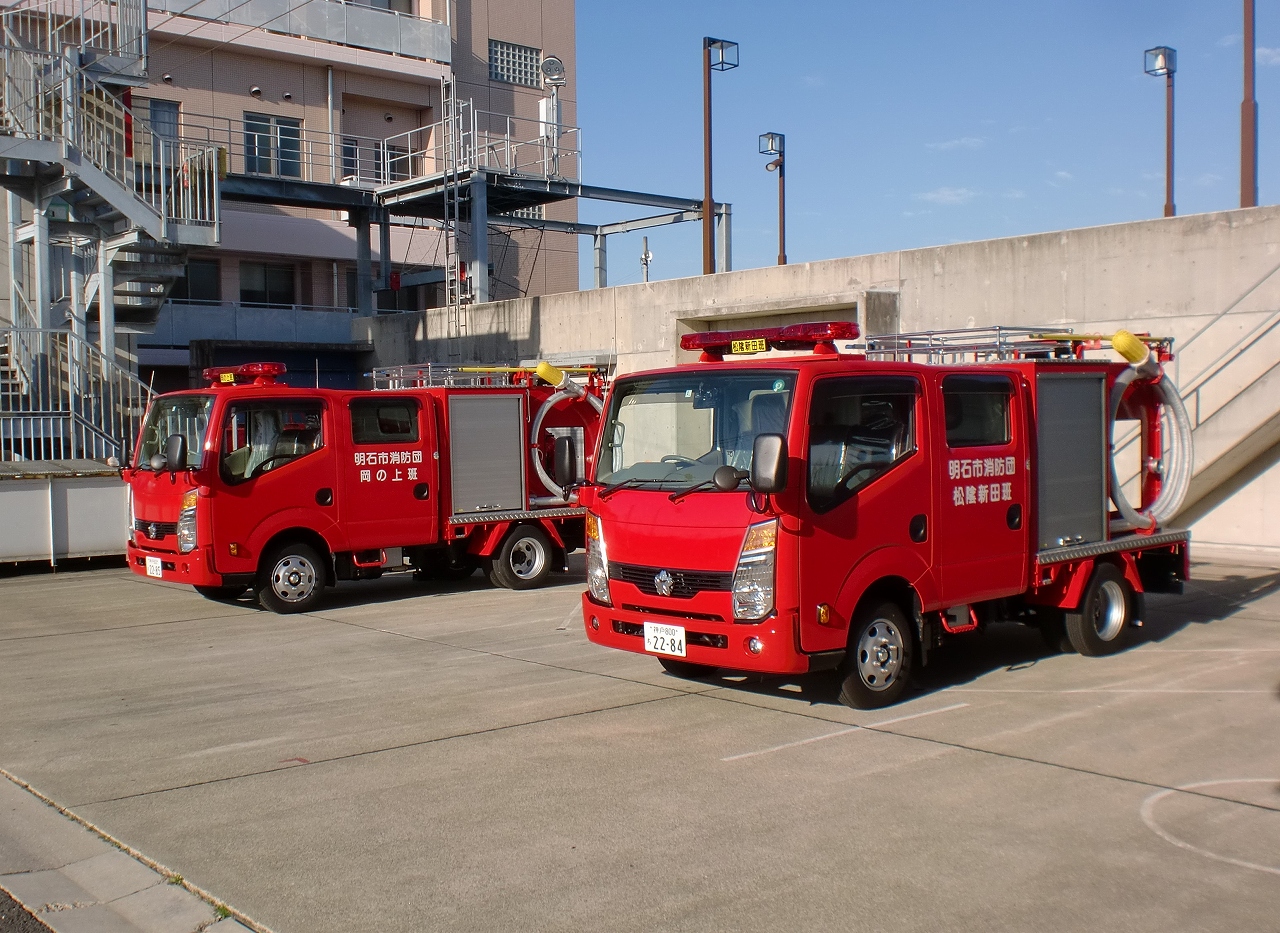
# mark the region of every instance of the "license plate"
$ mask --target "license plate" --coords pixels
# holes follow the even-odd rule
[[[767,350],[767,341],[763,338],[756,338],[752,339],[736,340],[731,341],[731,354],[745,354],[763,352]]]
[[[684,627],[650,622],[644,622],[644,644],[646,652],[681,657],[686,657],[685,631]]]
[[[146,575],[150,577],[161,578],[163,570],[161,558],[157,557],[148,556],[145,558],[146,566]]]

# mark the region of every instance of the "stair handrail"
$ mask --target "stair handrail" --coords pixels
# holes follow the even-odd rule
[[[147,54],[147,0],[20,0],[3,10],[3,15],[14,36],[28,38],[37,50],[58,54],[66,47],[77,48],[82,54],[91,51],[107,56],[144,62]]]

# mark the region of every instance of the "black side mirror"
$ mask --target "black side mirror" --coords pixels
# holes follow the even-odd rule
[[[556,484],[564,488],[578,480],[576,446],[572,437],[568,436],[559,436],[555,438],[554,451],[554,476]]]
[[[173,473],[186,468],[188,451],[186,437],[182,434],[176,433],[170,435],[167,439],[165,447],[165,457],[167,468]]]
[[[713,472],[712,481],[718,490],[727,492],[737,489],[742,479],[747,479],[749,474],[745,471],[738,470],[728,464],[719,467]]]
[[[766,494],[780,493],[786,488],[788,459],[786,438],[782,435],[770,433],[757,435],[754,441],[750,472],[750,485],[755,492]]]

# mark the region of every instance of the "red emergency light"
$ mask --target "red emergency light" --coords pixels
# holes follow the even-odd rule
[[[204,379],[208,381],[214,386],[225,386],[239,384],[252,380],[255,384],[266,385],[275,384],[276,378],[287,371],[286,365],[278,362],[258,362],[231,367],[216,367],[204,369],[202,374]]]
[[[716,331],[691,333],[681,336],[681,348],[685,350],[701,350],[704,361],[722,360],[724,354],[748,354],[774,350],[799,350],[810,349],[816,353],[835,353],[835,340],[856,340],[860,334],[857,324],[852,322],[810,322],[771,328],[763,328],[735,331]]]

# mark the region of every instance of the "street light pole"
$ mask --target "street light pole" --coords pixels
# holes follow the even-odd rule
[[[778,133],[766,133],[759,137],[760,154],[777,155],[775,159],[765,166],[768,171],[778,171],[778,265],[786,265],[785,234],[785,135]]]
[[[724,71],[738,66],[737,43],[704,36],[703,45],[704,157],[704,196],[702,213],[703,229],[703,274],[715,273],[715,247],[714,232],[715,212],[712,188],[712,108],[711,75],[712,70]]]
[[[1173,194],[1174,136],[1174,75],[1176,71],[1176,50],[1168,47],[1157,47],[1145,51],[1145,72],[1149,75],[1166,78],[1166,199],[1164,209],[1164,217],[1173,217],[1176,213]]]
[[[1255,69],[1256,59],[1255,36],[1255,0],[1244,0],[1243,6],[1244,10],[1244,97],[1241,107],[1241,174],[1240,207],[1255,207],[1258,203],[1258,182],[1257,169],[1258,147],[1257,137],[1258,121],[1258,110],[1255,95]]]

